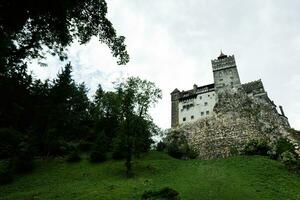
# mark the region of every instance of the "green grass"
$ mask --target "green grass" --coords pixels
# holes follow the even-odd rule
[[[258,156],[246,157],[242,156],[208,161],[194,160],[183,161],[174,159],[163,153],[152,152],[147,155],[134,161],[134,167],[135,177],[131,179],[125,179],[124,161],[108,161],[101,164],[93,164],[84,159],[78,163],[67,163],[60,159],[51,160],[38,162],[38,166],[32,174],[18,176],[12,184],[0,186],[0,199],[22,200],[45,199],[70,199],[74,200],[81,199],[87,200],[92,199],[101,199],[105,200],[114,199],[118,200],[123,199],[140,199],[141,195],[145,190],[154,189],[159,189],[163,187],[168,186],[178,191],[182,199],[186,200],[190,199],[201,200],[215,199],[220,200],[259,200],[264,199],[268,200],[272,199],[277,200],[300,199],[300,176],[292,173],[286,170],[281,163],[267,158]]]

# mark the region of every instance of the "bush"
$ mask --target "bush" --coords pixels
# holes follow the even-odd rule
[[[156,148],[157,151],[161,151],[165,150],[166,146],[167,145],[163,142],[161,141],[157,143]]]
[[[16,155],[16,146],[18,146],[20,142],[20,138],[21,134],[15,130],[13,129],[3,128],[1,129],[0,130],[0,159],[6,159],[11,158]]]
[[[94,163],[104,162],[107,158],[105,153],[104,153],[97,151],[92,151],[90,155],[90,161]]]
[[[92,144],[92,143],[87,141],[81,140],[79,143],[79,149],[84,152],[91,150]]]
[[[294,145],[285,138],[281,138],[277,140],[276,144],[276,148],[275,153],[276,151],[276,156],[277,158],[280,157],[281,154],[285,152],[290,152],[294,154],[295,154],[295,149]]]
[[[297,160],[295,155],[289,151],[287,151],[283,152],[280,156],[280,159],[284,165],[285,164],[287,167],[291,167],[297,164]]]
[[[177,159],[195,159],[198,155],[198,153],[191,148],[185,140],[181,140],[176,142],[174,141],[168,145],[167,146],[167,153],[171,156]]]
[[[78,152],[78,151],[74,151],[70,153],[67,157],[67,162],[73,163],[74,162],[78,162],[82,159],[81,158]]]
[[[167,146],[167,151],[170,156],[175,158],[178,159],[182,159],[185,154],[186,153],[184,149],[178,147],[180,146],[175,143],[172,143]]]
[[[187,154],[187,157],[190,159],[196,159],[198,155],[198,153],[196,151],[189,147]]]
[[[14,159],[14,167],[16,172],[19,173],[26,173],[31,172],[34,168],[33,152],[32,151],[30,145],[24,142],[21,142],[18,150],[17,155]]]
[[[165,187],[158,191],[148,191],[144,192],[141,198],[143,200],[156,200],[160,199],[169,200],[178,200],[180,199],[179,194],[177,191],[168,187]]]
[[[13,172],[11,162],[7,160],[1,160],[0,163],[0,185],[2,185],[10,183],[13,181]]]
[[[267,143],[266,141],[262,140],[250,140],[245,146],[243,151],[245,155],[261,155],[265,156],[268,155],[268,150],[269,152],[270,148]]]

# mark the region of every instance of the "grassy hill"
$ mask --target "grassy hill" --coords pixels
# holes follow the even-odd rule
[[[230,200],[239,199],[248,200],[273,199],[275,200],[300,199],[300,176],[291,173],[285,169],[281,163],[261,156],[243,157],[242,156],[223,159],[205,161],[199,160],[176,160],[163,153],[153,152],[134,161],[134,171],[136,175],[133,179],[126,179],[124,176],[124,161],[108,161],[101,164],[91,164],[86,159],[78,163],[71,164],[59,159],[38,162],[37,167],[33,173],[17,177],[15,181],[11,185],[0,186],[0,199],[22,200],[45,199],[70,199],[74,200],[81,199],[87,200],[92,199],[101,199],[105,200],[114,199],[140,199],[141,195],[145,190],[154,189],[159,189],[163,187],[168,186],[178,191],[182,199],[209,200],[207,199]]]

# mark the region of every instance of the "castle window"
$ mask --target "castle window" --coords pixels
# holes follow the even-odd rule
[[[207,106],[209,104],[206,102],[205,101],[204,106]]]
[[[200,99],[202,99],[202,96],[200,96]]]
[[[186,118],[184,116],[183,121],[186,121]]]
[[[233,79],[233,77],[230,77],[230,79]]]
[[[210,97],[210,95],[207,96]]]
[[[219,81],[223,81],[223,79],[219,79]]]
[[[201,112],[201,116],[205,115],[204,114],[204,112]]]
[[[210,114],[209,113],[209,111],[206,111],[206,115]]]
[[[194,119],[194,116],[192,114],[191,119]]]

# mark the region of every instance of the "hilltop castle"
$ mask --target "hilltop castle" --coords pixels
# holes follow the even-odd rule
[[[287,128],[289,125],[288,119],[284,114],[282,106],[279,106],[280,112],[277,111],[276,106],[269,98],[261,80],[257,80],[249,83],[241,84],[235,60],[234,55],[228,56],[221,52],[218,58],[211,61],[212,65],[213,75],[214,79],[214,83],[212,84],[202,86],[198,86],[194,83],[193,89],[185,91],[180,91],[176,88],[171,94],[171,127],[174,128],[178,126],[189,122],[193,122],[199,119],[205,118],[213,115],[214,111],[213,112],[214,107],[218,100],[218,94],[228,90],[235,91],[242,90],[249,96],[260,99],[265,102],[270,103]]]

